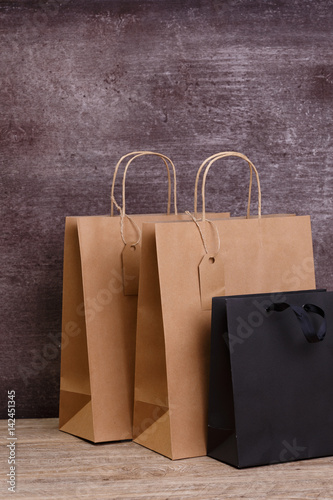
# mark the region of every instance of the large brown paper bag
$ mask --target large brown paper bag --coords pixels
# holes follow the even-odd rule
[[[206,449],[211,303],[212,296],[288,291],[315,288],[315,281],[310,216],[261,216],[261,194],[258,172],[248,158],[238,153],[228,152],[214,158],[207,164],[202,187],[203,210],[201,223],[195,218],[191,222],[143,224],[137,331],[134,410],[134,441],[173,459],[177,459],[205,455]],[[246,160],[255,172],[258,185],[258,215],[253,218],[233,218],[207,222],[205,211],[205,183],[209,168],[216,160],[226,156],[237,156]],[[253,328],[263,314],[258,311],[259,315],[248,318]],[[245,326],[239,333],[246,338],[247,330]]]
[[[134,362],[137,298],[142,223],[152,221],[178,220],[187,216],[177,214],[175,169],[171,160],[162,154],[144,151],[127,154],[117,164],[114,175],[112,189],[112,216],[66,217],[64,252],[63,304],[59,429],[94,442],[111,441],[132,438],[133,395],[134,387]],[[154,155],[166,164],[169,182],[167,214],[128,216],[125,211],[125,181],[127,170],[133,160],[144,155]],[[114,186],[118,169],[122,161],[130,157],[123,175],[123,195],[121,215],[113,216]],[[174,214],[170,214],[171,190],[170,168],[174,178]]]

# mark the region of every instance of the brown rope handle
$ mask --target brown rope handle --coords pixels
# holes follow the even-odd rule
[[[252,169],[255,173],[258,187],[258,218],[261,218],[261,190],[259,176],[258,172],[256,168],[252,162],[244,155],[237,152],[230,151],[224,152],[214,155],[206,167],[203,178],[202,183],[202,219],[204,222],[206,218],[205,211],[206,213],[205,204],[205,187],[207,175],[210,168],[215,161],[221,158],[232,156],[241,158],[245,160],[248,164],[252,173]],[[248,205],[248,209],[247,218],[249,218],[249,202]],[[251,193],[251,181],[250,183],[249,195]],[[205,164],[207,163],[207,159],[204,163]],[[251,176],[252,181],[252,175]],[[250,196],[249,199],[250,202]]]
[[[151,152],[140,152],[133,157],[128,161],[124,171],[123,177],[122,192],[122,207],[123,215],[126,216],[125,203],[125,183],[126,179],[127,171],[131,163],[137,158],[141,156],[148,155],[154,155],[160,157],[164,162],[166,166],[168,173],[169,188],[168,191],[168,205],[167,214],[170,214],[171,187],[170,172],[169,166],[167,162],[169,162],[171,166],[173,174],[173,186],[174,208],[174,212],[176,216],[178,214],[177,207],[177,189],[176,172],[175,167],[171,159],[166,156],[159,153]]]
[[[256,177],[258,189],[258,218],[261,218],[261,190],[259,176],[257,169],[254,165],[246,156],[241,153],[235,152],[225,152],[218,155],[211,160],[207,166],[204,173],[202,183],[202,220],[205,221],[205,187],[207,175],[210,168],[215,161],[221,158],[232,156],[238,157],[244,159],[248,164],[252,173],[252,169],[254,170]]]
[[[197,216],[198,194],[198,186],[200,175],[202,171],[206,164],[212,160],[229,156],[237,156],[241,155],[240,153],[230,152],[221,152],[223,153],[218,153],[211,156],[204,161],[199,168],[197,172],[195,183],[194,202],[194,211],[196,218]],[[250,207],[251,201],[252,187],[253,169],[250,161],[249,166],[250,172],[249,195],[248,193],[247,218],[251,217],[250,216]]]
[[[162,158],[164,162],[167,169],[168,177],[168,197],[167,214],[170,214],[171,204],[171,181],[170,170],[168,162],[170,162],[173,171],[174,185],[174,202],[175,212],[177,215],[177,205],[176,182],[176,174],[174,165],[170,159],[164,155],[157,153],[149,151],[136,151],[127,154],[120,158],[115,168],[112,185],[111,192],[111,216],[115,215],[114,214],[114,193],[115,183],[118,171],[121,164],[125,159],[131,156],[135,155],[127,164],[125,169],[126,171],[131,161],[140,156],[149,155],[154,155]],[[125,186],[125,181],[126,173],[124,178],[123,176],[123,198],[124,200]]]

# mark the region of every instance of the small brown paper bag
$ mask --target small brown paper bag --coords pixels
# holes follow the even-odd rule
[[[144,224],[143,229],[138,308],[135,380],[134,425],[134,441],[173,459],[206,455],[206,447],[211,307],[212,296],[288,291],[315,288],[315,280],[310,216],[261,215],[261,192],[258,172],[250,160],[240,153],[227,152],[210,158],[203,177],[202,190],[203,209],[201,222],[194,216],[193,221]],[[233,218],[207,221],[205,210],[205,184],[208,171],[215,161],[226,156],[236,156],[246,160],[255,173],[258,186],[258,213],[256,217]],[[250,319],[255,324],[258,318],[254,317]]]

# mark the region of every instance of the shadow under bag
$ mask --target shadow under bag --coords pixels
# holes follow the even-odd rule
[[[333,293],[318,290],[286,293],[213,298],[208,429],[208,456],[239,468],[333,455]]]

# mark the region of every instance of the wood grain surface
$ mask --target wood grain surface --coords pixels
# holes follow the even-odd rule
[[[122,442],[95,445],[61,432],[57,429],[58,419],[19,420],[16,427],[17,443],[17,473],[15,494],[7,492],[6,481],[8,451],[1,445],[1,469],[0,498],[23,498],[27,500],[54,498],[60,499],[71,498],[103,499],[156,500],[204,499],[225,500],[229,499],[266,500],[331,500],[333,496],[333,484],[331,472],[333,465],[333,457],[312,460],[298,461],[268,466],[239,470],[207,457],[172,461],[132,442]],[[1,444],[7,434],[6,421],[0,421]]]
[[[264,213],[292,212],[311,215],[318,286],[333,289],[332,172],[333,122],[332,4],[327,0],[293,0],[288,2],[256,0],[117,1],[107,0],[13,0],[0,2],[0,83],[1,239],[0,243],[1,341],[0,379],[3,390],[16,389],[19,417],[56,417],[58,412],[64,220],[66,215],[89,215],[109,213],[111,179],[114,166],[121,155],[138,148],[163,152],[174,160],[178,174],[179,209],[192,210],[195,172],[205,158],[218,151],[235,150],[247,154],[257,167],[261,176]],[[232,214],[243,214],[246,206],[247,171],[239,161],[228,161],[210,172],[207,189],[207,209],[212,210],[232,210]],[[140,162],[127,176],[128,210],[134,213],[164,211],[166,202],[166,176],[154,161]],[[6,398],[1,398],[0,418],[6,416]]]

